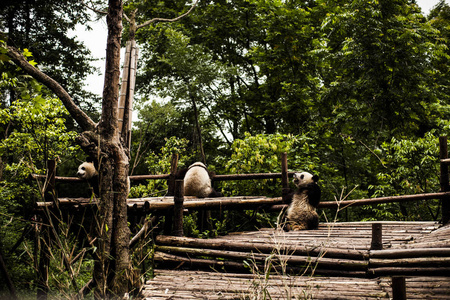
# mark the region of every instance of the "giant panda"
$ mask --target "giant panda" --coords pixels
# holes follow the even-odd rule
[[[201,162],[194,162],[188,169],[184,176],[184,196],[194,196],[203,198],[206,197],[220,197],[223,195],[217,192],[212,188],[209,173],[205,165]]]
[[[295,184],[296,188],[295,192],[289,196],[291,201],[287,210],[285,230],[289,231],[290,230],[297,231],[295,230],[317,229],[319,222],[319,216],[316,211],[316,208],[320,202],[321,190],[317,183],[319,179],[318,175],[313,175],[307,172],[302,172],[300,173],[295,173],[293,177],[293,183]]]
[[[95,195],[99,195],[99,186],[98,173],[93,163],[91,162],[84,162],[78,166],[77,177],[80,177],[79,178],[87,181],[92,189]]]
[[[84,162],[78,166],[77,177],[80,177],[79,178],[87,181],[92,189],[93,189],[94,194],[98,196],[99,194],[99,178],[97,170],[92,162]],[[130,179],[128,175],[127,180],[127,194],[129,194],[130,190]]]

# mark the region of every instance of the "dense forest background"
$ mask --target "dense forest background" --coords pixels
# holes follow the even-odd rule
[[[439,190],[438,136],[450,134],[449,63],[450,8],[443,0],[425,17],[413,0],[327,1],[234,0],[230,1],[199,2],[191,14],[177,22],[155,23],[138,31],[135,37],[140,49],[135,105],[139,118],[133,123],[130,175],[169,173],[171,153],[179,153],[181,167],[202,159],[203,151],[209,168],[219,174],[277,172],[281,170],[280,154],[287,151],[290,170],[303,170],[320,175],[324,201],[435,192]],[[20,48],[32,63],[62,84],[90,116],[98,120],[100,99],[84,90],[83,83],[87,75],[96,71],[90,64],[93,60],[85,46],[67,33],[92,18],[89,7],[80,2],[54,0],[16,1],[0,3],[0,101],[0,250],[17,285],[22,288],[34,289],[35,269],[33,206],[42,196],[40,184],[30,178],[30,174],[44,174],[47,159],[58,159],[58,176],[73,176],[84,155],[74,141],[79,131],[62,105],[49,90],[18,69],[4,54],[5,43]],[[439,205],[437,201],[398,203],[346,209],[337,215],[337,220],[440,220]],[[173,18],[188,10],[193,3],[175,1],[127,1],[124,8],[127,15],[135,11],[138,24],[155,17]],[[226,195],[256,195],[281,196],[280,182],[260,181],[224,182],[216,186]],[[210,234],[219,234],[238,228],[250,212],[243,212],[244,216],[230,215],[218,217]],[[152,181],[132,188],[131,197],[165,194],[166,182]],[[69,293],[71,282],[63,272],[52,277],[52,284]],[[274,216],[259,215],[247,226],[271,226]],[[60,195],[81,195],[82,191],[69,186],[59,186]],[[188,222],[190,235],[203,235]],[[322,212],[323,221],[334,217],[334,212]],[[124,29],[124,42],[128,37],[128,28]],[[102,3],[91,3],[99,10]],[[78,276],[80,283],[87,278]]]

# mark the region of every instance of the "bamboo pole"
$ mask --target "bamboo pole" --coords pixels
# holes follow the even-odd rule
[[[3,279],[4,277],[4,282],[9,290],[10,294],[10,299],[13,300],[18,299],[17,296],[15,287],[13,281],[12,281],[6,266],[5,262],[4,262],[2,253],[0,248],[0,274],[1,272]]]
[[[432,276],[437,277],[441,276],[450,277],[450,268],[446,267],[445,268],[441,267],[434,267],[430,268],[426,267],[382,267],[378,268],[369,268],[367,273],[369,277],[393,276]]]
[[[450,196],[450,192],[446,191],[447,192],[443,192],[420,194],[408,195],[373,198],[352,200],[347,200],[338,202],[334,201],[328,201],[320,202],[318,208],[336,208],[340,207],[341,209],[350,206],[354,206],[371,205],[383,203],[401,202],[422,200],[441,199]]]
[[[185,247],[163,246],[158,246],[155,248],[159,251],[186,255],[190,256],[206,256],[231,259],[240,261],[247,260],[262,262],[265,262],[269,259],[276,261],[281,264],[297,266],[312,266],[315,268],[320,268],[359,271],[365,271],[368,267],[368,262],[363,260],[355,260],[339,258],[325,258],[321,256],[316,257],[312,256],[285,255],[283,254],[276,255],[269,253],[248,252],[238,251],[229,251],[209,249],[204,249]]]
[[[49,288],[48,284],[49,274],[50,255],[49,250],[51,240],[50,237],[50,233],[51,229],[47,226],[42,226],[42,229],[40,233],[40,239],[42,240],[40,243],[40,253],[38,269],[38,277],[37,300],[46,300],[48,296]],[[47,160],[47,178],[44,187],[44,202],[52,203],[54,205],[57,203],[55,191],[56,162],[55,160],[54,160]],[[45,215],[44,213],[43,216],[44,220],[47,219],[47,224],[51,223],[50,219],[52,214],[48,211],[48,207]]]
[[[126,130],[126,125],[124,125],[124,119],[125,111],[127,104],[127,98],[129,87],[130,68],[131,52],[132,44],[130,40],[126,44],[126,48],[125,52],[121,84],[119,98],[119,107],[118,105],[119,115],[118,119],[119,125],[119,131],[122,136],[123,131]]]
[[[441,192],[446,192],[450,190],[449,181],[449,171],[448,164],[440,162],[440,182]],[[441,198],[442,204],[442,222],[445,226],[450,220],[450,197],[449,196]],[[441,160],[448,158],[448,145],[446,136],[439,137],[440,155]]]
[[[383,248],[382,239],[382,224],[380,223],[373,223],[372,226],[372,233],[371,250],[380,250]]]
[[[172,196],[175,194],[175,183],[176,177],[175,175],[177,171],[178,165],[178,154],[174,153],[172,155],[171,161],[171,165],[170,174],[168,180],[168,190],[167,195]],[[168,211],[165,214],[163,229],[164,234],[171,234],[173,229],[172,227],[173,213],[173,203],[170,203],[170,206],[169,206],[164,209]]]
[[[370,261],[370,266],[374,268],[379,267],[407,267],[411,268],[420,267],[437,267],[435,268],[444,267],[450,267],[450,257],[409,257],[407,258],[398,258],[394,259],[382,258],[370,258],[369,263]]]
[[[219,181],[238,180],[243,180],[264,179],[271,179],[282,178],[282,173],[258,173],[254,174],[232,174],[218,175],[214,175],[214,181]],[[294,172],[288,172],[288,176],[291,177],[293,176]]]
[[[184,180],[176,180],[175,183],[174,207],[173,228],[173,235],[176,236],[183,236],[183,213],[184,191]]]
[[[289,180],[288,167],[287,154],[288,153],[284,152],[281,157],[281,165],[282,173],[281,171],[282,185],[282,197],[283,203],[287,203],[288,202],[289,188]]]
[[[397,276],[393,276],[395,277],[392,277],[392,288],[393,300],[406,300],[406,288],[405,277],[401,276],[402,277]]]
[[[170,173],[167,179],[168,181],[168,191],[167,195],[172,196],[175,194],[175,185],[176,175],[178,167],[178,163],[179,157],[177,153],[173,153],[171,159],[171,166]]]
[[[414,248],[412,249],[399,249],[377,250],[370,250],[370,258],[403,258],[426,257],[446,257],[450,258],[450,248]]]
[[[363,251],[347,249],[336,249],[317,247],[310,247],[297,245],[294,247],[288,244],[282,245],[273,245],[266,243],[238,242],[222,239],[202,239],[183,237],[179,237],[158,235],[155,242],[158,245],[185,247],[190,247],[225,250],[236,251],[257,251],[263,253],[280,253],[288,255],[311,256],[321,256],[329,258],[343,258],[357,260],[368,260],[368,251]]]

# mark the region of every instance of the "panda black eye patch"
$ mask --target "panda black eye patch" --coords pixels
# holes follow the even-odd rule
[[[302,175],[301,174],[300,179],[303,179],[304,177],[304,175]]]
[[[83,170],[85,170],[85,167],[80,168]]]

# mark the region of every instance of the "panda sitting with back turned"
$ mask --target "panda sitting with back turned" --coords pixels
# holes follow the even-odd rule
[[[319,216],[316,211],[316,208],[320,202],[321,192],[320,188],[317,183],[319,179],[318,175],[313,175],[307,172],[302,172],[300,173],[295,173],[293,177],[293,181],[296,186],[296,191],[289,196],[290,204],[287,210],[285,230],[289,231],[291,230],[295,231],[300,230],[317,229],[319,222]]]
[[[220,193],[215,191],[211,184],[210,173],[202,162],[195,162],[186,170],[181,170],[177,175],[178,178],[184,178],[184,196],[195,196],[200,198],[209,197],[220,197],[223,195]]]

